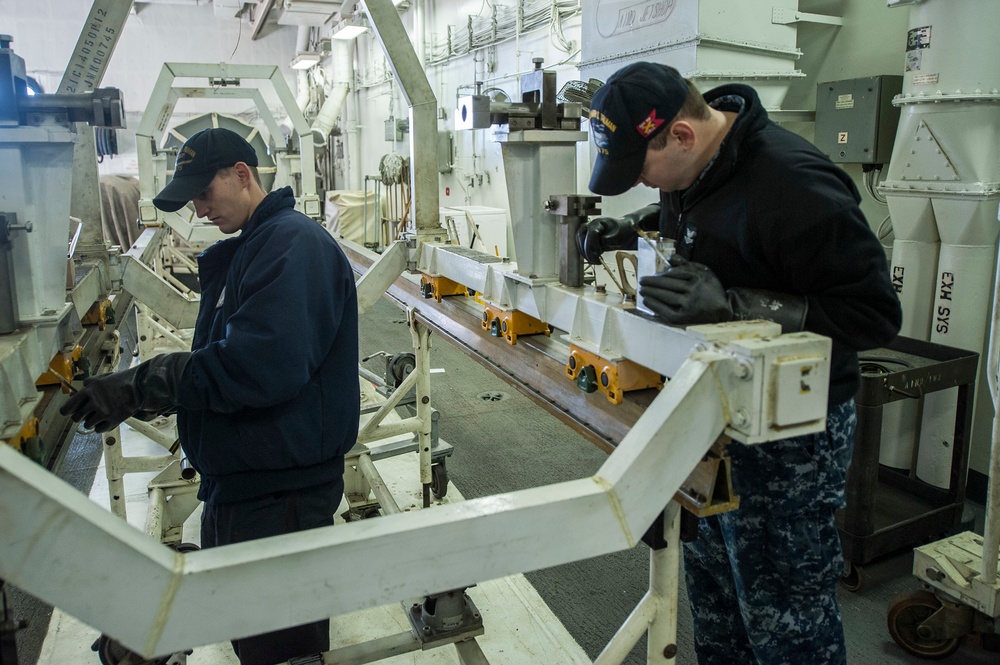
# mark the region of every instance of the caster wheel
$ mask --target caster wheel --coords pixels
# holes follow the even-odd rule
[[[443,499],[447,494],[449,479],[444,461],[432,464],[431,471],[432,476],[431,489],[433,494],[436,499]]]
[[[199,546],[193,543],[182,542],[180,543],[173,543],[169,545],[172,548],[178,552],[183,553],[198,551],[201,550]]]
[[[941,608],[941,602],[930,592],[919,590],[896,597],[887,615],[888,629],[895,642],[905,651],[917,657],[928,659],[940,659],[952,654],[959,648],[960,638],[949,638],[943,639],[934,637],[927,628],[920,625]]]
[[[863,586],[865,581],[863,569],[862,567],[845,560],[844,571],[840,581],[841,587],[850,592],[858,592]]]
[[[412,353],[397,353],[389,357],[387,364],[387,381],[391,378],[393,387],[398,387],[404,380],[415,368],[415,355]]]
[[[148,660],[129,650],[106,635],[101,635],[90,648],[97,652],[102,665],[166,665],[170,658],[169,656]]]

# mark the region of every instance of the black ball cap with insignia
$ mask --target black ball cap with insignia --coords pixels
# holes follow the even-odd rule
[[[616,71],[595,94],[590,105],[590,129],[596,152],[596,157],[589,186],[593,193],[605,196],[619,195],[633,187],[641,174],[649,140],[667,128],[681,109],[688,94],[688,83],[675,68],[665,65],[648,62],[636,62]]]
[[[176,157],[173,178],[153,200],[154,205],[161,210],[168,212],[177,211],[206,189],[220,169],[231,167],[240,162],[256,167],[258,163],[258,157],[252,145],[236,132],[223,128],[212,128],[199,131],[190,137],[182,146]]]

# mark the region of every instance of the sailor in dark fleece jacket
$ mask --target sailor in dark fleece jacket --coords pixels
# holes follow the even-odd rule
[[[228,234],[243,231],[238,237],[217,243],[199,256],[201,300],[191,352],[162,354],[126,371],[91,379],[62,409],[98,432],[110,430],[129,417],[149,418],[176,410],[181,445],[201,479],[199,496],[204,502],[201,535],[201,547],[211,547],[330,525],[343,493],[344,456],[356,440],[360,410],[357,301],[352,269],[337,243],[322,226],[296,211],[290,187],[266,194],[260,185],[255,149],[237,133],[224,129],[209,129],[194,134],[178,152],[173,179],[153,201],[158,208],[174,212],[191,200],[198,214]],[[242,665],[267,665],[329,650],[329,620],[232,641]]]
[[[836,588],[844,566],[833,512],[844,505],[845,474],[851,457],[856,420],[853,396],[861,382],[856,352],[889,343],[900,329],[901,309],[889,277],[884,253],[858,206],[860,197],[851,179],[811,144],[770,121],[754,89],[744,85],[725,85],[702,95],[672,67],[638,62],[617,71],[593,98],[589,123],[598,154],[589,189],[600,195],[618,195],[640,183],[660,190],[659,202],[620,218],[599,217],[581,228],[577,240],[582,254],[595,265],[603,251],[636,248],[638,228],[675,239],[677,252],[666,272],[640,280],[642,301],[662,320],[674,326],[745,319],[769,319],[781,324],[783,332],[806,330],[830,337],[834,341],[826,432],[752,446],[730,445],[733,484],[741,499],[740,509],[699,521],[698,538],[684,547],[687,588],[694,620],[696,649],[700,665],[740,663],[783,664],[844,664],[846,655]]]

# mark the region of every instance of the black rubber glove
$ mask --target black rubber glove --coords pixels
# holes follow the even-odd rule
[[[60,410],[60,414],[69,416],[75,421],[84,421],[84,426],[98,432],[109,431],[130,417],[149,420],[173,409],[178,404],[178,393],[181,377],[190,357],[190,352],[178,352],[160,355],[127,370],[86,379],[82,390],[70,397]]]
[[[808,302],[805,297],[757,289],[741,288],[732,288],[727,291],[729,301],[735,320],[745,320],[764,319],[779,323],[782,327],[782,333],[798,332],[804,330],[808,308]]]
[[[662,273],[641,278],[639,284],[639,292],[644,304],[660,318],[671,325],[684,325],[714,323],[733,320],[733,312],[725,290],[714,273],[706,265],[688,261],[675,253],[670,258],[670,267]]]
[[[657,230],[660,213],[660,204],[654,204],[628,214],[620,218],[610,217],[596,217],[580,227],[576,235],[577,248],[586,261],[595,265],[600,263],[601,254],[608,251],[636,248],[638,236],[636,227],[646,230]]]
[[[663,273],[641,278],[639,292],[645,305],[660,318],[672,325],[693,325],[728,321],[765,319],[779,323],[784,334],[804,330],[807,311],[807,300],[801,296],[749,288],[735,288],[724,290],[716,275],[705,265],[687,260],[676,254],[670,257],[670,268]]]

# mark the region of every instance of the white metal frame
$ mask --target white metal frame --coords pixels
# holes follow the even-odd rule
[[[516,573],[547,567],[633,547],[718,436],[731,425],[732,405],[743,402],[744,386],[765,375],[775,382],[782,374],[765,370],[790,358],[814,358],[828,368],[830,340],[806,333],[705,345],[688,358],[594,477],[412,512],[187,554],[175,553],[140,534],[13,450],[0,447],[0,511],[5,517],[0,539],[0,577],[63,609],[147,657],[243,635],[262,632]],[[750,392],[758,411],[774,396],[796,406],[796,395],[770,383]],[[804,402],[798,410],[816,432],[825,427],[825,402],[819,410]],[[817,386],[826,384],[823,371],[813,375]]]
[[[302,193],[297,206],[307,216],[318,218],[320,214],[320,201],[315,189],[315,158],[310,126],[299,108],[282,72],[277,66],[187,63],[164,63],[136,133],[141,195],[139,206],[139,220],[145,224],[177,224],[179,233],[187,234],[186,239],[194,241],[192,225],[178,213],[165,213],[153,207],[152,200],[156,193],[166,185],[166,170],[163,157],[154,154],[154,146],[160,145],[177,102],[182,98],[226,99],[252,99],[272,137],[283,136],[278,123],[267,106],[258,88],[224,87],[208,85],[204,87],[173,86],[174,80],[180,78],[259,80],[269,81],[287,113],[294,129],[300,138],[298,164],[301,171],[301,185]],[[276,162],[279,167],[279,176],[291,170],[291,157],[281,151]]]

